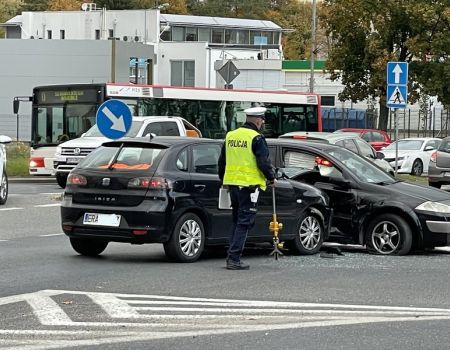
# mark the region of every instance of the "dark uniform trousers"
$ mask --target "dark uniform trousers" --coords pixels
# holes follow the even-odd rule
[[[248,187],[242,187],[230,185],[229,187],[230,191],[230,196],[232,208],[232,213],[233,225],[229,243],[229,247],[227,260],[231,260],[235,262],[239,262],[245,243],[248,232],[255,224],[255,218],[257,211],[257,201],[252,202],[250,195],[258,188],[256,186]]]

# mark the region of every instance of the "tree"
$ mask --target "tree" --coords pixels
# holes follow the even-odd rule
[[[21,11],[43,11],[47,10],[48,6],[48,0],[24,0],[21,9]]]
[[[0,0],[0,23],[4,23],[12,18],[16,15],[20,13],[20,10],[23,5],[23,0]],[[0,37],[1,39],[4,35],[4,30],[0,28]]]
[[[121,10],[132,9],[133,7],[133,2],[128,0],[99,0],[95,1],[97,8],[105,8],[108,10]]]
[[[409,87],[409,102],[416,102],[420,93],[433,93],[443,102],[450,99],[448,94],[450,67],[447,61],[450,39],[448,35],[449,21],[449,7],[447,0],[400,0],[396,1],[382,0],[325,0],[321,15],[327,32],[331,39],[331,50],[327,62],[327,68],[331,73],[332,79],[341,79],[344,89],[340,95],[340,99],[356,102],[369,97],[378,97],[380,102],[380,116],[378,125],[379,129],[386,129],[388,121],[388,110],[386,106],[386,62],[391,61],[403,61],[410,62]],[[439,59],[431,64],[423,59],[428,54]]]
[[[185,0],[135,0],[131,2],[133,3],[133,8],[138,9],[143,9],[156,8],[158,7],[162,10],[160,11],[166,13],[179,14],[187,14],[187,5]],[[169,6],[165,6],[166,3]]]
[[[65,11],[72,10],[80,10],[81,6],[84,1],[82,0],[50,0],[48,4],[48,10],[51,11],[60,11],[67,10]]]

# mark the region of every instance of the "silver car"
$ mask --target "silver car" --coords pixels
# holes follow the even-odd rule
[[[450,137],[445,137],[442,141],[438,149],[434,151],[431,155],[428,170],[428,182],[430,186],[434,187],[439,188],[443,185],[447,185],[450,184]]]
[[[8,196],[8,179],[6,171],[6,151],[4,145],[11,142],[11,138],[7,136],[1,135],[0,136],[0,205],[5,204]]]
[[[367,158],[376,164],[380,168],[394,177],[394,170],[390,164],[382,158],[385,156],[380,152],[375,151],[373,147],[358,135],[358,133],[346,132],[339,133],[317,132],[304,132],[300,131],[298,132],[291,132],[280,136],[280,138],[287,138],[308,141],[325,142],[343,147],[351,151]]]

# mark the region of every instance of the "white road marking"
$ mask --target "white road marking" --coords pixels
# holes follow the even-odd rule
[[[15,207],[12,207],[8,208],[0,208],[0,211],[7,211],[18,210],[22,210],[25,208]]]
[[[57,207],[61,206],[61,203],[55,203],[51,204],[46,204],[40,205],[36,205],[33,207],[40,208],[53,207]]]
[[[72,331],[65,329],[28,330],[16,329],[0,330],[0,339],[3,348],[10,349],[19,347],[26,350],[55,349],[67,347],[87,346],[171,338],[290,329],[313,327],[338,326],[369,323],[441,320],[450,320],[450,309],[442,308],[430,308],[363,305],[328,304],[245,300],[178,297],[171,296],[124,294],[55,290],[43,290],[38,292],[0,298],[0,306],[20,302],[26,302],[31,306],[34,315],[42,325],[50,327],[71,327]],[[82,321],[73,321],[67,312],[74,312],[73,308],[65,311],[63,305],[56,302],[54,298],[62,295],[69,299],[71,295],[83,295],[102,308],[105,313],[104,319],[111,321],[91,322],[89,314],[76,316]],[[77,306],[74,300],[72,307]],[[33,333],[33,339],[28,338]]]
[[[54,233],[56,234],[51,234],[41,235],[38,237],[47,237],[60,236],[65,234],[63,233]]]
[[[1,240],[0,238],[0,242],[7,242],[9,240]]]

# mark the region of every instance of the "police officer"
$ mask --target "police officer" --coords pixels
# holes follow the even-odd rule
[[[266,189],[266,180],[273,184],[275,177],[272,165],[270,161],[268,148],[264,136],[259,132],[265,121],[266,107],[254,107],[245,110],[246,116],[246,123],[238,129],[227,133],[224,145],[219,160],[219,175],[224,185],[229,186],[232,209],[233,226],[229,241],[229,246],[226,263],[226,268],[230,270],[242,270],[249,269],[249,265],[245,264],[240,260],[247,236],[248,231],[254,226],[259,192]]]

